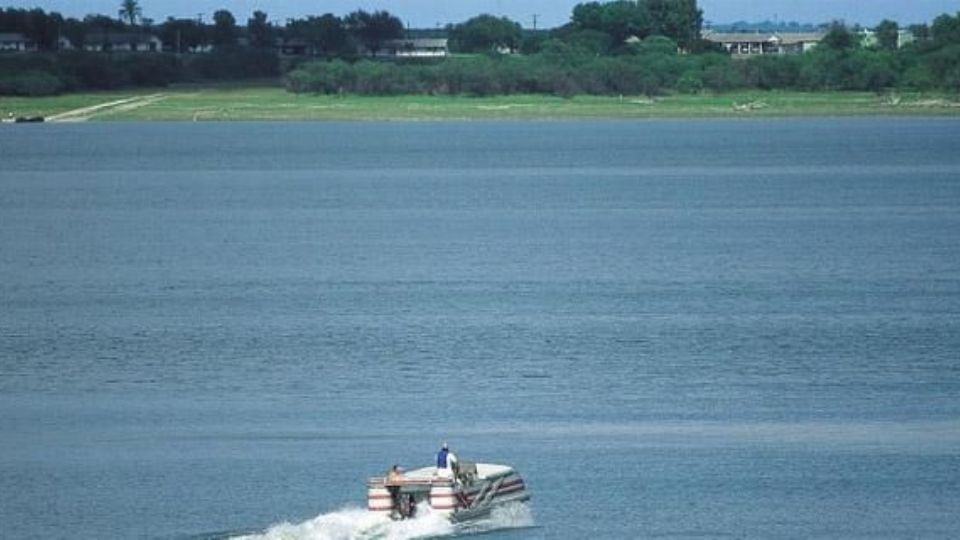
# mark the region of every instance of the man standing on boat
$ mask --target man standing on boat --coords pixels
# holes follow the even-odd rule
[[[398,512],[400,511],[400,491],[404,478],[404,470],[398,464],[394,464],[388,473],[385,480],[385,485],[391,497],[391,507]]]
[[[451,451],[449,449],[448,445],[445,441],[437,455],[437,476],[443,478],[456,478],[457,464],[458,464],[456,455]]]

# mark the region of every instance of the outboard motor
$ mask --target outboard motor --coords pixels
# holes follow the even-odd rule
[[[401,496],[397,510],[401,519],[408,519],[414,517],[416,512],[416,501],[413,494],[408,494],[404,496]]]

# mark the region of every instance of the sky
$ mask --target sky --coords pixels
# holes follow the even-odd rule
[[[286,19],[328,13],[344,15],[357,9],[374,10],[385,9],[404,20],[412,28],[430,28],[463,21],[483,12],[506,16],[530,28],[536,15],[538,28],[552,28],[568,22],[573,6],[584,0],[269,0],[139,0],[144,16],[160,23],[169,16],[197,18],[199,14],[208,22],[217,9],[228,9],[242,25],[256,9],[266,12],[271,21],[283,23]],[[839,20],[871,26],[884,19],[894,20],[903,25],[929,21],[943,13],[957,14],[960,10],[960,3],[956,0],[699,0],[705,20],[714,23],[773,20],[818,23]],[[1,7],[41,8],[48,12],[57,11],[67,16],[78,17],[93,13],[116,16],[121,0],[0,0]]]

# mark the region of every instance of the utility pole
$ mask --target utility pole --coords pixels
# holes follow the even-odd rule
[[[537,30],[537,26],[539,14],[534,14],[532,15],[533,25],[533,30],[535,31]]]

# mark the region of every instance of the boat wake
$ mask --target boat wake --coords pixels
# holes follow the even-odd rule
[[[523,502],[515,502],[502,505],[493,509],[487,518],[457,524],[455,536],[479,534],[506,529],[519,529],[532,528],[536,526],[531,508]]]
[[[534,527],[533,513],[524,503],[512,503],[494,509],[488,517],[463,523],[452,523],[444,516],[426,509],[414,519],[393,522],[387,517],[373,513],[361,508],[348,508],[324,514],[298,524],[284,523],[273,526],[263,533],[234,537],[233,540],[403,540],[462,536],[485,533],[496,530]]]

